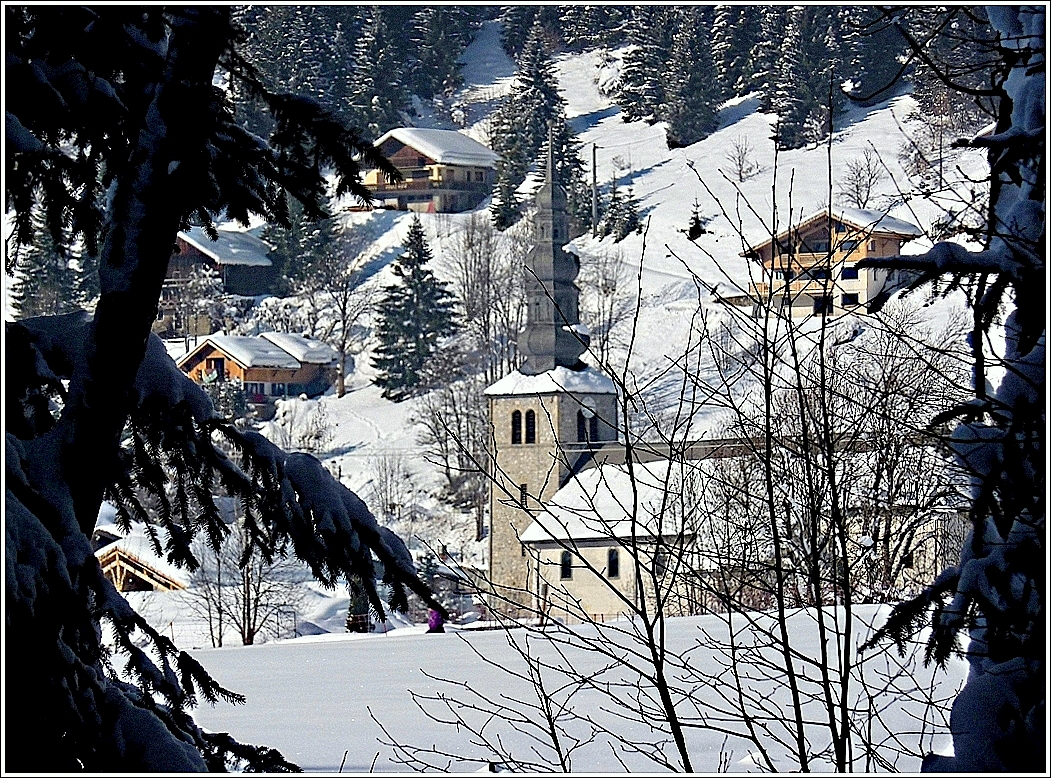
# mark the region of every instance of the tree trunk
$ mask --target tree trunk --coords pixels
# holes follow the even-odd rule
[[[106,484],[111,481],[120,438],[132,405],[132,389],[153,323],[168,262],[193,187],[198,184],[206,158],[207,125],[196,117],[210,115],[211,89],[194,86],[209,83],[222,51],[231,9],[223,7],[180,8],[173,17],[164,79],[157,87],[149,110],[125,169],[116,172],[111,214],[102,250],[99,270],[101,295],[96,308],[84,366],[73,373],[67,411],[45,445],[53,445],[81,529],[89,536],[94,527]]]

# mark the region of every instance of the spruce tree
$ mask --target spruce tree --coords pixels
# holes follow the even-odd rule
[[[752,87],[760,92],[760,109],[768,112],[773,110],[778,80],[778,72],[787,19],[787,9],[780,6],[768,6],[757,10],[761,15],[759,36],[751,51]]]
[[[675,28],[675,8],[666,6],[637,6],[634,10],[634,18],[629,26],[628,41],[636,46],[624,58],[624,68],[621,78],[621,88],[616,98],[625,121],[655,121],[657,113],[665,101],[665,67],[670,57],[671,43]]]
[[[31,217],[33,228],[33,243],[15,249],[14,279],[11,289],[10,298],[19,318],[61,314],[76,310],[81,304],[77,270],[70,266],[70,251],[62,237],[57,241],[46,225],[41,210],[34,210]]]
[[[718,127],[717,105],[720,99],[720,91],[703,16],[700,8],[693,6],[683,9],[678,30],[675,35],[668,71],[667,101],[661,115],[668,123],[668,144],[673,147],[689,145],[705,137]]]
[[[377,6],[370,10],[355,51],[354,83],[349,96],[349,108],[353,121],[374,138],[389,130],[402,124],[402,112],[408,109],[408,98],[403,79],[403,70],[398,51],[398,43],[387,23],[388,8]]]
[[[430,268],[431,252],[418,216],[414,216],[408,234],[404,252],[394,264],[393,271],[401,282],[385,287],[384,296],[378,308],[379,319],[375,333],[379,342],[373,360],[374,366],[380,371],[374,382],[383,389],[382,396],[400,402],[426,383],[428,365],[435,353],[440,339],[453,333],[455,329],[452,296],[445,285],[436,278]]]

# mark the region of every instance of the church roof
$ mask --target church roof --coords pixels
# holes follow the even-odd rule
[[[414,149],[441,164],[494,168],[500,156],[487,147],[464,134],[456,131],[425,128],[404,127],[390,130],[376,141],[374,145],[379,147],[388,140],[392,138]]]
[[[488,396],[511,396],[548,394],[564,392],[571,394],[616,394],[616,387],[606,375],[589,365],[579,372],[562,366],[558,366],[553,369],[536,375],[526,375],[517,370],[505,376],[483,391]]]

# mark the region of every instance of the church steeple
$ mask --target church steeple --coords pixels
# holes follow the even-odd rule
[[[560,366],[575,369],[582,367],[579,357],[587,348],[575,326],[579,324],[578,304],[579,291],[574,282],[579,270],[579,259],[561,248],[569,241],[569,222],[566,210],[567,200],[566,193],[558,182],[554,164],[553,133],[549,126],[549,134],[545,182],[536,194],[535,245],[527,259],[527,323],[520,342],[520,348],[527,358],[520,371],[528,375],[535,375]]]

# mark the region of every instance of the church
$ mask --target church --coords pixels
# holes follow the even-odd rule
[[[525,360],[521,367],[485,389],[495,452],[495,472],[490,494],[489,577],[496,593],[494,607],[515,616],[515,602],[527,609],[533,607],[540,583],[535,554],[529,553],[522,537],[544,504],[595,456],[596,450],[617,442],[618,412],[616,387],[605,374],[581,361],[588,345],[587,328],[578,321],[579,288],[574,283],[580,268],[579,257],[563,248],[570,241],[566,193],[555,179],[553,160],[549,151],[545,183],[536,194],[535,245],[526,259],[527,323],[518,343]]]

